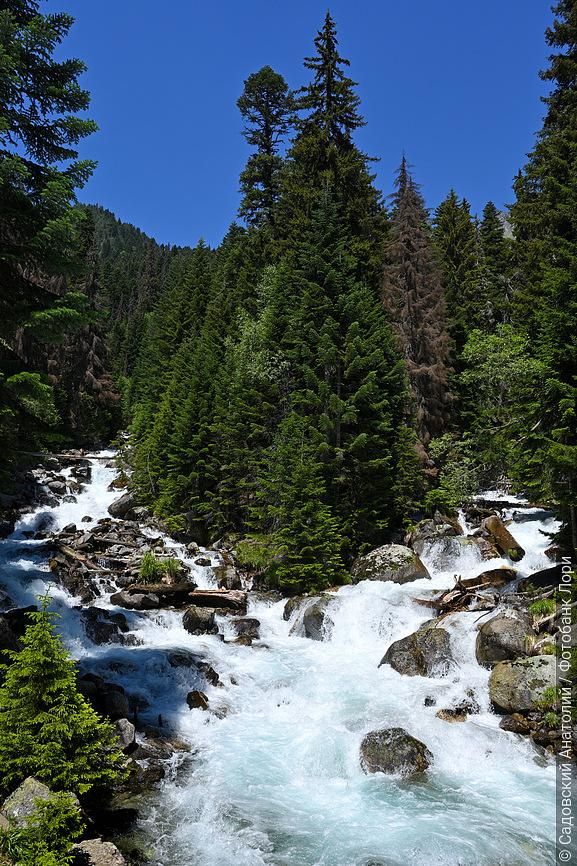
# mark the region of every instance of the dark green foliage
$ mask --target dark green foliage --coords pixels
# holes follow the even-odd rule
[[[339,524],[326,500],[326,489],[323,477],[322,450],[323,440],[307,419],[293,413],[280,424],[272,444],[265,453],[263,469],[259,479],[259,489],[253,511],[253,522],[260,532],[253,540],[265,550],[264,560],[267,564],[267,574],[271,584],[290,594],[321,590],[344,581],[346,574],[341,554],[344,543]]]
[[[492,330],[499,324],[509,322],[512,288],[512,241],[505,236],[503,223],[495,205],[489,201],[484,209],[479,229],[480,254],[479,271],[479,324],[485,330]]]
[[[236,103],[245,123],[243,134],[249,145],[255,149],[240,177],[242,197],[239,213],[251,225],[273,224],[275,207],[280,194],[283,159],[279,152],[292,121],[294,109],[293,97],[283,77],[269,66],[265,66],[245,80],[243,93]]]
[[[84,826],[80,810],[74,797],[65,792],[53,793],[47,800],[38,801],[36,809],[24,826],[15,826],[0,832],[0,851],[8,855],[14,866],[67,866],[74,862],[73,844],[81,836]]]
[[[441,268],[447,311],[447,324],[455,346],[456,354],[460,354],[468,333],[481,320],[483,298],[479,296],[480,254],[476,227],[471,217],[469,205],[466,200],[460,200],[452,189],[447,198],[440,204],[435,213],[433,237]]]
[[[0,77],[0,340],[0,384],[2,460],[6,460],[8,447],[38,444],[45,426],[55,423],[56,413],[50,406],[50,389],[28,361],[28,344],[17,339],[18,329],[24,327],[38,339],[50,343],[88,323],[86,299],[77,293],[63,294],[53,276],[80,274],[86,240],[84,213],[72,207],[76,188],[83,185],[94,167],[92,162],[77,160],[77,143],[96,128],[94,123],[78,115],[88,107],[89,95],[77,82],[85,66],[80,60],[56,60],[53,55],[67,34],[73,19],[64,13],[41,15],[38,2],[4,2],[0,10],[0,53],[3,59]]]
[[[54,629],[54,615],[49,612],[45,598],[40,611],[28,614],[30,622],[26,630],[21,651],[7,653],[11,661],[0,690],[0,787],[6,791],[20,784],[27,776],[32,775],[55,789],[83,793],[95,786],[112,785],[122,774],[124,759],[118,748],[114,729],[110,723],[101,719],[77,689],[75,667]]]
[[[577,403],[577,338],[575,324],[577,313],[577,4],[572,0],[563,0],[554,7],[556,15],[553,26],[546,31],[547,43],[552,49],[549,66],[541,75],[553,88],[545,100],[547,110],[542,129],[524,170],[517,178],[514,186],[516,197],[511,213],[516,238],[515,255],[519,270],[513,306],[513,321],[529,333],[533,354],[552,371],[546,385],[546,405],[548,410],[540,425],[542,464],[539,474],[544,492],[551,489],[566,509],[573,536],[573,545],[577,546],[577,419],[575,407]]]

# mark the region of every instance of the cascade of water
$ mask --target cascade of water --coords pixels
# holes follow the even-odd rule
[[[390,643],[416,630],[430,615],[412,599],[427,590],[451,586],[453,575],[476,576],[486,567],[473,546],[457,539],[444,546],[442,561],[434,544],[422,555],[433,578],[403,585],[367,581],[340,589],[331,603],[331,638],[318,643],[290,633],[293,622],[283,621],[283,604],[254,596],[248,614],[261,620],[261,640],[250,647],[224,643],[215,636],[193,636],[184,630],[180,612],[128,613],[136,645],[95,647],[87,638],[74,608],[77,603],[61,589],[51,589],[64,619],[62,629],[75,657],[140,695],[152,718],[159,713],[194,746],[194,756],[181,774],[163,784],[145,822],[156,845],[159,866],[402,866],[545,866],[552,860],[554,815],[554,766],[537,758],[532,744],[500,730],[487,698],[488,672],[476,663],[474,649],[477,614],[460,613],[446,619],[457,666],[444,678],[406,677],[379,663]],[[116,492],[107,490],[115,471],[94,460],[92,478],[75,502],[39,508],[21,521],[12,537],[0,544],[1,581],[16,604],[30,604],[50,579],[41,545],[27,536],[45,525],[58,529],[89,514],[94,521],[104,516]],[[366,731],[385,726],[402,726],[428,746],[435,758],[426,780],[411,783],[390,777],[364,775],[359,764],[359,744]],[[219,716],[186,708],[185,693],[195,687],[189,670],[171,667],[166,661],[168,650],[190,651],[207,659],[221,675],[222,688],[207,687],[211,705],[219,709]],[[539,511],[513,526],[514,535],[527,552],[520,569],[527,574],[551,564],[543,554],[556,521]],[[436,709],[457,703],[471,688],[482,711],[460,724],[450,724],[435,717]],[[181,545],[171,543],[174,553],[193,565],[196,583],[211,586],[211,571],[194,565]],[[435,706],[425,706],[425,698],[434,698]],[[497,559],[490,567],[511,564]],[[111,606],[106,596],[97,605]]]

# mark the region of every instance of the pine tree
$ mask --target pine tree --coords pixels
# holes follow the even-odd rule
[[[283,161],[279,151],[290,128],[293,115],[293,97],[283,77],[269,66],[265,66],[245,80],[243,93],[236,103],[245,123],[243,134],[249,145],[255,149],[240,177],[242,200],[238,213],[251,225],[272,224],[281,186],[280,177]]]
[[[554,8],[556,19],[546,33],[546,42],[554,50],[542,78],[553,86],[545,100],[547,111],[541,131],[523,172],[519,174],[514,185],[516,200],[510,211],[516,237],[515,256],[523,273],[513,300],[513,321],[528,331],[536,355],[554,372],[544,386],[545,407],[539,446],[543,467],[542,480],[544,486],[552,485],[555,494],[566,507],[573,538],[573,546],[577,546],[577,418],[576,414],[577,338],[575,330],[577,310],[577,4],[574,0],[561,0]]]
[[[455,191],[451,190],[448,196],[438,207],[435,213],[433,233],[433,240],[439,259],[442,275],[447,315],[447,324],[454,343],[457,357],[462,350],[469,332],[479,323],[480,311],[483,299],[479,297],[479,252],[476,226],[471,217],[469,205],[466,200],[459,200]]]
[[[123,771],[124,758],[118,747],[115,732],[111,724],[101,719],[79,692],[76,683],[75,667],[54,629],[54,615],[48,611],[46,597],[39,611],[27,614],[30,622],[25,631],[22,650],[6,652],[12,662],[7,668],[4,682],[0,689],[0,787],[6,791],[19,784],[31,774],[54,789],[83,794],[95,785],[109,785],[117,781]]]
[[[449,386],[449,341],[445,321],[445,300],[439,271],[435,258],[424,202],[407,168],[407,161],[403,158],[397,180],[392,221],[392,236],[386,252],[383,292],[384,305],[396,332],[406,363],[415,404],[417,432],[422,443],[426,446],[433,437],[441,435],[448,424],[451,402]]]

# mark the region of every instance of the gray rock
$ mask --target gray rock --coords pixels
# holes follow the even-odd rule
[[[53,493],[57,495],[61,495],[66,494],[67,490],[66,482],[64,480],[56,479],[49,482],[47,486],[49,490]]]
[[[409,548],[398,544],[387,544],[372,551],[364,556],[359,557],[354,561],[351,571],[354,583],[367,579],[372,580],[390,581],[401,584],[424,578],[430,578],[430,574],[416,553]]]
[[[388,664],[399,673],[410,676],[443,676],[447,674],[454,663],[452,654],[449,633],[444,629],[426,625],[416,632],[391,644],[387,650],[379,666]]]
[[[365,773],[373,773],[396,774],[404,776],[411,776],[420,774],[427,770],[433,759],[433,755],[423,743],[410,735],[407,731],[401,728],[390,728],[370,732],[363,739],[361,745],[361,766]]]
[[[131,593],[124,590],[113,594],[110,598],[112,604],[131,610],[138,610],[136,611],[158,609],[160,606],[160,600],[157,595],[150,593]]]
[[[328,614],[328,609],[331,599],[329,598],[322,598],[307,606],[303,615],[303,627],[305,637],[314,640],[321,641],[329,634],[333,624]]]
[[[500,662],[496,664],[491,673],[489,681],[489,693],[491,701],[497,710],[508,714],[519,713],[539,708],[539,704],[543,700],[545,691],[556,687],[556,657],[548,655]]]
[[[531,626],[531,620],[529,616],[513,611],[507,611],[494,617],[481,625],[478,632],[476,642],[476,655],[478,663],[488,668],[497,662],[516,659],[529,653],[534,635]]]
[[[250,637],[251,639],[255,640],[260,638],[260,621],[255,618],[246,617],[232,620],[232,625],[237,635]]]
[[[119,740],[122,750],[128,753],[135,748],[136,740],[136,730],[134,725],[127,718],[121,718],[116,721],[115,725]]]
[[[110,842],[105,842],[100,839],[89,839],[77,844],[73,847],[84,856],[88,866],[126,866],[126,861],[116,846]]]
[[[215,608],[207,608],[191,605],[185,612],[183,618],[183,626],[189,633],[197,635],[209,633],[214,633],[216,629],[215,622]]]
[[[128,492],[112,502],[108,509],[110,515],[116,518],[124,518],[130,510],[135,507],[136,503],[134,494],[132,492]]]
[[[421,520],[407,535],[405,539],[406,544],[410,547],[420,556],[421,556],[427,544],[437,541],[441,538],[459,536],[463,534],[463,531],[457,520],[456,520],[437,514],[434,519]]]
[[[28,777],[22,783],[3,803],[1,811],[2,816],[11,823],[20,826],[24,826],[35,811],[36,807],[36,801],[41,800],[46,800],[50,797],[51,793],[50,789],[43,783],[32,777]]]

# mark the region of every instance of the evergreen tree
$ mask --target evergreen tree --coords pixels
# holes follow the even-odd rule
[[[236,103],[245,123],[243,134],[249,145],[255,149],[240,177],[242,198],[239,213],[250,225],[272,224],[281,186],[280,177],[283,161],[279,151],[289,130],[293,116],[293,97],[283,77],[269,66],[265,66],[245,80],[243,93]]]
[[[264,467],[259,479],[259,490],[252,520],[262,534],[253,539],[265,547],[269,564],[268,573],[271,584],[290,594],[308,591],[318,591],[345,581],[347,576],[341,555],[343,541],[338,521],[327,504],[322,462],[319,456],[323,440],[307,419],[292,412],[279,426],[273,443],[266,453]]]
[[[458,357],[466,341],[467,335],[479,322],[483,300],[479,295],[479,253],[476,226],[471,217],[469,205],[466,200],[460,200],[452,189],[446,199],[440,204],[435,213],[433,239],[438,255],[442,274],[447,314],[447,325],[454,342]]]
[[[22,641],[24,647],[19,651],[6,651],[12,663],[7,668],[4,682],[0,689],[0,787],[6,791],[20,784],[30,774],[56,789],[83,794],[95,785],[109,785],[117,781],[123,770],[124,758],[118,747],[116,734],[111,724],[101,719],[78,691],[74,664],[54,630],[54,615],[47,610],[47,599],[43,599],[41,610],[27,615],[30,621]]]
[[[395,352],[393,335],[386,321],[381,304],[362,278],[362,270],[355,255],[355,241],[346,230],[337,205],[329,190],[315,212],[311,224],[294,251],[294,262],[286,273],[283,287],[292,308],[286,315],[286,330],[281,345],[291,369],[291,404],[296,411],[308,417],[324,438],[323,455],[330,504],[341,521],[349,553],[382,540],[385,527],[396,518],[392,497],[393,479],[392,455],[402,419],[405,382],[401,360]]]
[[[369,171],[369,158],[358,149],[353,140],[353,133],[365,124],[360,112],[360,100],[354,89],[357,84],[345,73],[350,62],[339,54],[335,21],[328,12],[323,27],[315,39],[316,54],[305,59],[305,67],[313,73],[312,81],[296,93],[296,106],[301,116],[297,122],[297,134],[288,153],[287,167],[283,173],[282,193],[279,208],[279,222],[283,227],[284,244],[281,249],[289,256],[328,187],[340,208],[340,213],[355,240],[355,254],[365,270],[365,278],[375,285],[380,271],[385,224],[385,217],[380,195],[373,185],[374,176]]]
[[[86,323],[77,297],[60,298],[56,306],[49,276],[71,272],[74,267],[82,268],[82,211],[72,208],[75,189],[83,184],[92,171],[93,163],[77,159],[76,143],[96,128],[93,122],[78,115],[88,107],[89,95],[77,83],[85,65],[79,60],[55,61],[53,54],[67,34],[73,19],[65,14],[40,15],[38,1],[11,0],[0,7],[0,52],[3,57],[3,71],[0,80],[0,338],[2,345],[0,355],[0,441],[5,460],[7,446],[18,444],[18,437],[55,418],[49,385],[40,375],[29,368],[18,349],[16,336],[20,329],[31,324],[31,314],[41,315],[34,324],[46,328],[46,338],[50,341],[55,328],[69,330]]]
[[[432,438],[442,434],[448,423],[452,398],[449,389],[449,341],[445,321],[445,300],[439,271],[435,258],[424,202],[408,170],[403,157],[397,180],[392,221],[392,236],[386,252],[383,293],[384,303],[396,333],[407,367],[416,409],[417,432],[422,443],[426,446]]]
[[[513,321],[528,331],[534,351],[552,372],[544,387],[549,420],[540,427],[541,439],[538,450],[542,457],[542,479],[546,488],[548,475],[555,494],[566,507],[573,538],[573,545],[577,546],[577,420],[576,412],[577,338],[574,325],[577,315],[577,3],[573,0],[562,0],[553,8],[557,18],[546,32],[547,43],[554,50],[542,78],[552,84],[552,90],[545,100],[547,110],[542,129],[524,170],[515,181],[516,200],[510,211],[516,240],[515,257],[523,273],[513,300]]]
[[[504,227],[496,207],[492,202],[488,202],[484,209],[479,231],[481,257],[480,264],[480,292],[482,303],[480,326],[483,330],[493,330],[499,324],[508,322],[510,318],[511,280],[511,256],[510,243],[505,236]]]

